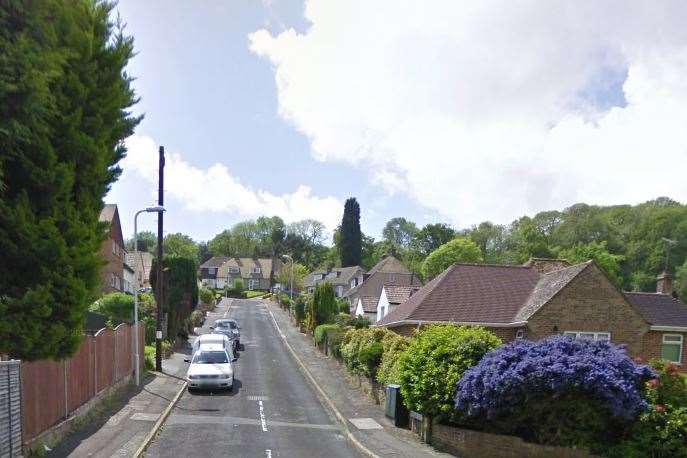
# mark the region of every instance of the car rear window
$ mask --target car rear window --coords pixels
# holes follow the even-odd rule
[[[202,351],[204,352],[197,353],[193,359],[193,364],[220,364],[229,362],[227,356],[226,352],[222,351]]]

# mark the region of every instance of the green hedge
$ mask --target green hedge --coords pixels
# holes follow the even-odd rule
[[[336,324],[323,324],[316,327],[313,333],[313,338],[316,344],[320,344],[324,343],[328,333],[333,330],[340,329],[340,326]]]
[[[400,370],[399,357],[411,343],[411,339],[394,333],[390,333],[382,339],[383,351],[383,355],[376,376],[377,381],[382,385],[395,384],[400,383]]]
[[[382,354],[375,344],[381,344],[382,341],[391,331],[385,328],[362,328],[360,329],[352,329],[346,332],[341,347],[341,355],[346,366],[355,373],[371,377],[375,375],[377,367],[382,358]]]

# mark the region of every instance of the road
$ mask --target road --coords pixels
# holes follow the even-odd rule
[[[234,300],[230,308],[224,303],[209,317],[202,332],[207,332],[212,320],[224,316],[237,319],[241,327],[241,340],[243,348],[235,365],[235,386],[231,392],[206,393],[185,392],[163,426],[162,430],[146,452],[146,457],[184,457],[188,456],[209,457],[357,457],[361,456],[347,441],[337,422],[321,404],[311,386],[300,371],[296,362],[284,346],[266,306],[255,300]]]

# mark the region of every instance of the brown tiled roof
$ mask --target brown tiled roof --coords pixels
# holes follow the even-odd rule
[[[117,204],[105,204],[99,215],[99,222],[106,222],[111,223],[117,210]]]
[[[380,297],[383,284],[393,284],[403,286],[422,286],[422,283],[416,274],[410,273],[397,273],[378,271],[367,277],[362,283],[346,292],[343,297],[354,298],[364,296],[371,296]]]
[[[224,256],[213,256],[201,265],[200,268],[214,268],[219,267],[229,260],[229,258]]]
[[[408,274],[412,272],[399,260],[393,256],[390,255],[385,257],[376,264],[367,274],[371,275],[377,272],[400,273],[404,273]]]
[[[419,321],[440,321],[466,323],[489,323],[506,324],[513,323],[520,310],[533,298],[533,306],[539,302],[538,298],[544,298],[552,294],[552,288],[563,283],[555,280],[553,276],[547,281],[540,282],[542,276],[535,269],[519,266],[475,264],[455,264],[447,269],[387,315],[377,325],[384,325],[406,320]]]
[[[373,296],[364,296],[359,298],[362,303],[362,307],[364,312],[371,313],[376,313],[377,310],[378,298]]]
[[[386,293],[387,299],[390,304],[398,305],[406,301],[409,297],[421,288],[417,286],[404,286],[389,284],[383,286]]]
[[[575,277],[591,264],[591,260],[587,262],[558,270],[542,274],[538,281],[527,302],[519,311],[514,320],[515,322],[528,320],[538,310],[569,283]]]
[[[647,322],[654,326],[683,327],[687,327],[687,306],[679,300],[669,295],[660,293],[624,292],[625,295],[628,300],[639,312]]]

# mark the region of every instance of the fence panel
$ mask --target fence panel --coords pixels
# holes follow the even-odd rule
[[[94,337],[85,335],[79,349],[68,362],[67,380],[68,386],[68,407],[70,413],[85,403],[92,397],[94,393],[95,373],[93,353],[93,343]]]
[[[119,381],[126,376],[131,374],[133,369],[132,364],[132,327],[127,325],[120,325],[115,329],[116,353],[116,369],[115,380]]]
[[[22,432],[21,417],[21,396],[20,373],[20,361],[0,361],[0,456],[5,457],[16,457],[21,455]]]
[[[114,369],[115,356],[114,339],[114,331],[109,329],[104,329],[95,334],[96,346],[96,393],[110,386],[114,383]]]
[[[23,421],[24,441],[29,441],[61,419],[66,417],[65,394],[65,363],[48,360],[41,360],[32,362],[21,363],[22,417]]]

